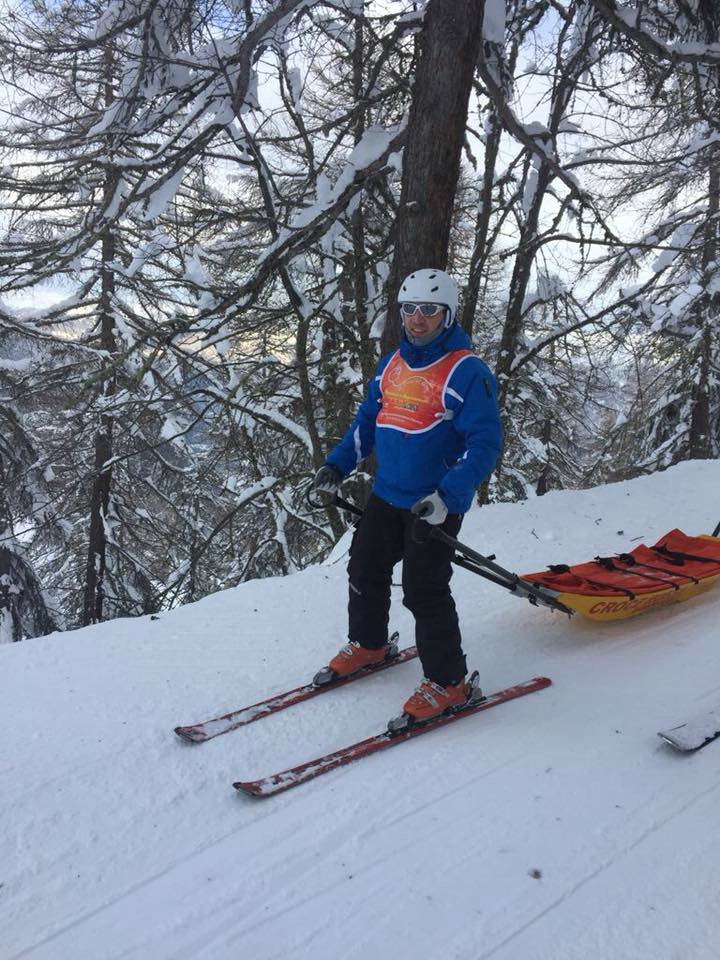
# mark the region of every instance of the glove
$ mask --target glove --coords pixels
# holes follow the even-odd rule
[[[338,490],[343,479],[343,477],[339,470],[333,466],[326,464],[317,471],[311,485],[312,490],[333,496],[337,494]]]
[[[447,508],[438,491],[434,491],[433,493],[422,498],[415,503],[411,508],[411,512],[431,525],[438,525],[443,523],[448,514]]]

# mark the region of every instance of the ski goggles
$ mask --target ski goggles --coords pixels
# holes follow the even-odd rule
[[[400,305],[403,316],[412,316],[418,309],[424,318],[429,318],[446,309],[446,305],[428,302],[417,303],[413,302],[404,302]]]

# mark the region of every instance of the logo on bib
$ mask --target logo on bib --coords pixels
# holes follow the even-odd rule
[[[444,403],[444,395],[448,380],[456,364],[465,357],[472,355],[472,351],[460,350],[451,352],[429,366],[418,369],[410,368],[398,352],[392,357],[381,377],[382,406],[377,418],[377,426],[391,428],[409,432],[422,432],[430,429],[447,418],[449,413]]]

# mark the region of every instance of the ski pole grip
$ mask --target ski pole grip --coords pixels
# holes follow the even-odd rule
[[[316,509],[326,509],[334,506],[359,517],[364,513],[359,507],[336,494],[321,501],[313,499],[313,488],[311,485],[306,492],[306,499],[311,508]]]
[[[317,498],[318,494],[311,485],[306,492],[306,500],[312,509],[324,509],[334,505],[336,495],[327,495],[322,497],[322,499],[314,499],[313,492]]]

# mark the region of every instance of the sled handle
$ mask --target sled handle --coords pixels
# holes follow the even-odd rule
[[[453,557],[453,563],[471,571],[519,596],[525,598],[534,606],[542,605],[570,616],[575,612],[557,600],[552,594],[494,563],[494,556],[484,556],[447,534],[437,527],[429,524],[420,517],[416,517],[411,534],[418,543],[433,538],[439,539],[453,548],[457,555]],[[334,500],[317,506],[335,506],[359,517],[364,513],[361,509],[336,494]],[[309,490],[307,496],[308,502],[314,506]]]
[[[454,549],[460,555],[453,558],[454,563],[477,574],[517,595],[526,599],[534,606],[541,605],[573,617],[574,611],[558,600],[551,593],[531,582],[524,580],[518,575],[507,570],[493,561],[495,557],[484,556],[449,535],[437,527],[430,527],[429,536],[441,540]]]

